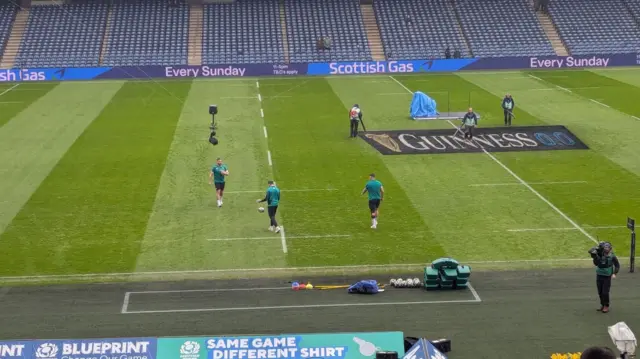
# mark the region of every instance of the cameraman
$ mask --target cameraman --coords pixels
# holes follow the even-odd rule
[[[620,268],[620,264],[615,254],[613,253],[611,244],[607,242],[602,242],[596,247],[589,251],[593,259],[593,262],[596,267],[597,281],[597,286],[601,307],[597,310],[603,313],[609,313],[610,298],[609,296],[612,278],[615,278]]]

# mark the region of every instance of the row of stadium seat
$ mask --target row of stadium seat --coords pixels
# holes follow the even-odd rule
[[[81,3],[58,5],[32,6],[15,65],[21,67],[45,66],[49,67],[148,64],[164,65],[187,64],[190,9],[186,3],[168,6],[166,0],[94,0]],[[231,3],[205,4],[202,40],[202,62],[210,64],[223,63],[274,63],[286,61],[281,14],[285,21],[289,60],[293,62],[372,60],[359,0],[237,0]],[[533,11],[530,0],[374,0],[373,6],[385,54],[388,59],[419,59],[444,57],[444,49],[459,50],[463,57],[475,56],[482,57],[553,55],[554,51]],[[640,52],[640,0],[566,0],[550,2],[549,11],[559,34],[571,54]],[[0,41],[6,45],[16,13],[15,6],[0,6]],[[318,49],[318,40],[325,37],[332,39],[329,49]]]

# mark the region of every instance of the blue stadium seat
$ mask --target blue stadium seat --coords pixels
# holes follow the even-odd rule
[[[374,0],[374,9],[380,30],[384,49],[388,60],[409,59],[427,59],[444,57],[444,51],[448,47],[453,51],[458,48],[464,58],[470,56],[466,48],[464,37],[459,28],[453,7],[450,0]]]
[[[168,65],[186,65],[188,61],[188,36],[189,8],[187,4],[181,3],[176,6],[169,6],[166,0],[115,0],[112,6],[112,15],[109,28],[108,41],[104,56],[103,65],[108,66]]]
[[[533,11],[531,2],[527,0],[457,0],[456,9],[460,15],[462,28],[468,38],[474,55],[478,57],[534,56],[555,55],[553,48]]]
[[[87,67],[98,66],[101,47],[107,16],[108,6],[100,2],[88,2],[84,3],[55,5],[36,5],[32,6],[15,64],[16,67]]]
[[[278,0],[237,0],[233,3],[215,4],[204,4],[203,44],[202,63],[207,64],[284,63],[283,38],[280,22],[279,5]]]
[[[550,1],[549,11],[561,37],[572,55],[616,53],[632,53],[640,51],[640,30],[632,14],[640,15],[640,4],[637,0],[626,2],[631,10],[631,14],[622,0],[589,0],[587,1]]]
[[[11,31],[12,23],[15,18],[17,10],[16,6],[12,4],[7,5],[0,5],[0,46],[4,47],[8,40]]]
[[[361,61],[371,61],[372,57],[365,31],[360,6],[358,0],[285,0],[285,7],[286,21],[290,60],[292,62]],[[317,50],[317,41],[323,37],[329,37],[332,41],[330,50]]]

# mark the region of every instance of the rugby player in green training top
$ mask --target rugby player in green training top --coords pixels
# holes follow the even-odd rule
[[[268,213],[270,220],[270,225],[269,230],[278,233],[281,231],[281,227],[278,224],[275,218],[280,199],[280,189],[276,185],[275,181],[268,181],[269,186],[263,199],[259,199],[255,202],[259,203],[263,202],[267,202],[268,208]]]
[[[375,174],[371,173],[369,177],[369,181],[366,183],[365,187],[362,192],[362,194],[368,193],[369,204],[369,208],[371,213],[372,224],[371,228],[376,230],[378,222],[377,220],[378,216],[378,209],[383,199],[384,189],[382,183],[376,179]]]
[[[212,185],[212,179],[215,184],[217,199],[217,203],[218,207],[222,207],[223,201],[223,195],[225,187],[225,176],[229,176],[229,172],[227,166],[222,162],[221,158],[217,158],[216,163],[213,167],[209,175],[209,184]]]

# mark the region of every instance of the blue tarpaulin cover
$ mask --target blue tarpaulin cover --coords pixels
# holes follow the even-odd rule
[[[421,118],[434,117],[438,114],[436,110],[436,101],[431,98],[422,92],[418,91],[414,93],[413,98],[410,109],[410,113],[412,118]]]
[[[379,292],[379,288],[376,280],[363,280],[354,284],[348,288],[348,293],[369,294],[375,294]]]

